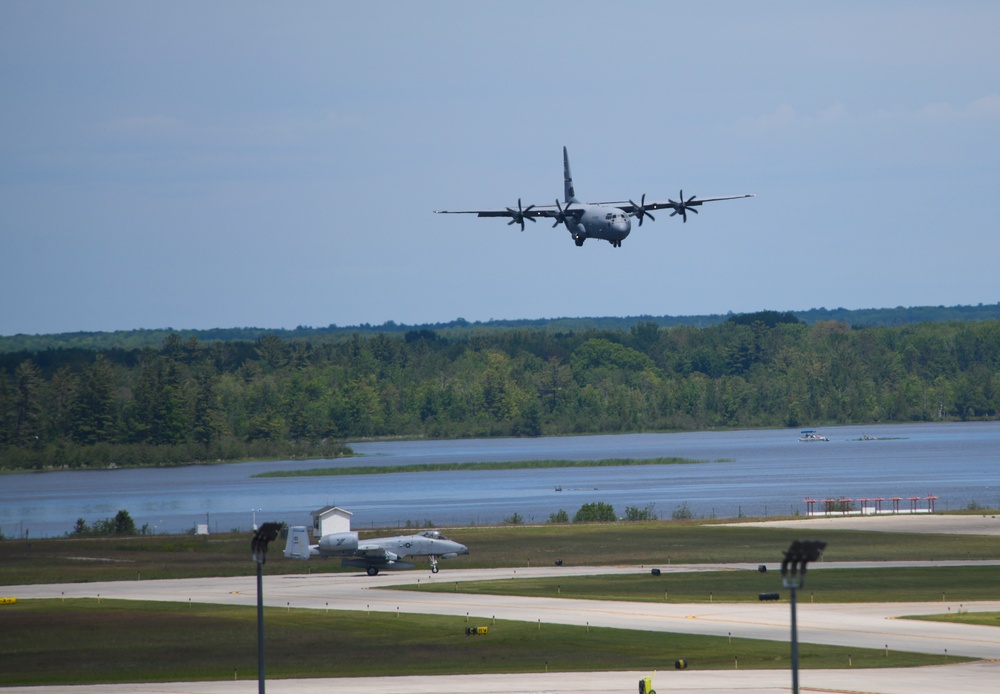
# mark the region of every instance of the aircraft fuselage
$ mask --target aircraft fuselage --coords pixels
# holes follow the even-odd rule
[[[622,240],[628,236],[631,230],[631,222],[629,214],[617,207],[577,203],[573,203],[575,209],[582,209],[582,213],[578,215],[578,219],[568,218],[564,223],[577,245],[582,245],[584,240],[589,238],[609,241],[614,246],[619,246]]]

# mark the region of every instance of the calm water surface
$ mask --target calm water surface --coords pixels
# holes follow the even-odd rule
[[[562,508],[572,517],[582,504],[599,501],[612,504],[621,516],[627,507],[654,505],[654,512],[666,519],[684,503],[695,516],[759,516],[804,513],[806,497],[902,497],[902,508],[909,508],[907,497],[935,495],[938,510],[964,508],[971,503],[1000,508],[1000,422],[830,427],[822,430],[829,443],[799,443],[797,430],[771,430],[447,441],[368,442],[351,445],[363,458],[332,461],[286,461],[155,469],[34,473],[0,476],[0,528],[6,536],[60,536],[71,530],[78,517],[92,523],[126,509],[140,527],[145,523],[156,532],[183,532],[202,522],[213,532],[250,529],[255,509],[257,520],[278,520],[309,525],[311,510],[334,504],[352,511],[355,529],[433,522],[437,526],[497,523],[517,512],[528,522],[542,522]],[[553,459],[655,458],[669,456],[706,461],[689,465],[422,473],[302,478],[253,478],[257,472],[343,466]],[[881,440],[860,441],[865,434]]]

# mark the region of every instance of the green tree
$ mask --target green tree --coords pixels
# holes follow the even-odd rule
[[[42,380],[37,366],[29,359],[20,363],[14,372],[13,421],[13,441],[17,446],[36,445],[40,443],[42,416],[41,396]]]
[[[590,522],[613,522],[617,520],[613,506],[603,502],[594,502],[585,504],[578,510],[573,519],[573,523]]]
[[[569,523],[569,518],[568,513],[563,509],[558,510],[560,511],[550,514],[548,522],[551,523]]]
[[[116,398],[114,373],[111,364],[103,353],[98,353],[93,363],[82,370],[71,407],[72,425],[72,436],[75,441],[82,444],[92,444],[112,441],[116,438],[115,433],[117,402]]]
[[[648,521],[657,520],[658,516],[655,512],[655,503],[650,503],[640,509],[638,506],[630,506],[626,507],[625,520],[630,521]]]
[[[122,509],[118,511],[114,519],[114,535],[134,535],[137,533],[135,523],[127,510]]]

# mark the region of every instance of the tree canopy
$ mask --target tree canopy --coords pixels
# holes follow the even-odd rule
[[[157,349],[50,349],[5,355],[0,361],[0,467],[28,469],[128,465],[157,465],[264,457],[329,457],[345,453],[344,441],[387,436],[446,438],[682,430],[995,418],[1000,408],[1000,320],[853,328],[837,320],[807,324],[786,315],[761,312],[749,320],[730,320],[705,328],[639,322],[624,330],[553,331],[538,329],[513,329],[455,338],[424,329],[397,334],[356,334],[339,341],[287,339],[269,333],[251,341],[201,341],[170,334]]]

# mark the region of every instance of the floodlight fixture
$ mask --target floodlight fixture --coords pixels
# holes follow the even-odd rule
[[[276,538],[283,527],[283,523],[273,522],[266,522],[255,530],[251,543],[252,557],[257,566],[257,594],[258,650],[258,688],[259,694],[265,694],[265,669],[264,646],[263,612],[262,567],[266,560],[268,544]]]
[[[782,582],[785,587],[794,589],[803,587],[808,563],[818,560],[827,544],[823,541],[803,541],[795,540],[784,554],[784,558],[781,565]]]
[[[789,588],[790,592],[791,624],[792,693],[799,694],[798,676],[799,655],[798,650],[797,627],[796,590],[804,586],[804,579],[808,563],[818,559],[827,545],[825,541],[803,541],[795,540],[785,553],[781,566],[782,582],[784,587]]]
[[[266,563],[267,545],[277,537],[282,527],[282,523],[272,522],[266,522],[257,529],[251,541],[251,547],[253,559],[259,565]]]

